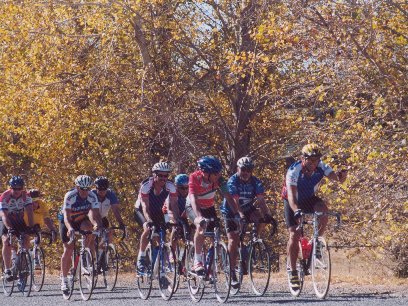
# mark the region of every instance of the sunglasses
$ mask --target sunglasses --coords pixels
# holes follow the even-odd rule
[[[23,187],[13,187],[12,190],[19,191],[23,190]]]
[[[317,162],[320,161],[320,157],[305,157],[306,160],[309,160],[313,162]]]
[[[246,172],[252,172],[253,168],[249,168],[243,167],[245,168],[241,168],[241,171]]]
[[[188,190],[189,187],[187,186],[179,186],[176,188],[183,190]]]
[[[105,191],[108,189],[106,188],[97,188],[98,191]]]
[[[85,191],[90,191],[90,188],[86,187],[79,187],[80,190]]]
[[[170,175],[166,174],[156,174],[157,177],[162,178],[166,178]]]

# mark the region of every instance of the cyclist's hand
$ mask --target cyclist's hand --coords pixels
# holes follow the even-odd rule
[[[204,219],[206,218],[201,217],[197,217],[198,220],[197,221],[198,225],[202,228],[206,227],[207,223],[208,222]]]
[[[40,226],[37,224],[35,224],[31,229],[33,233],[39,233],[41,230]]]
[[[302,214],[302,210],[301,209],[297,209],[294,213],[294,217],[297,221],[300,217],[301,219]]]
[[[75,231],[72,227],[67,230],[67,235],[69,239],[70,237],[70,239],[74,237],[75,233]]]
[[[274,219],[273,218],[270,214],[266,214],[263,219],[264,219],[264,222],[267,223],[272,223]]]
[[[151,229],[154,224],[152,221],[146,221],[143,225],[144,228],[147,229]]]
[[[343,169],[339,171],[338,170],[337,174],[339,182],[342,183],[346,180],[348,171],[349,170]]]

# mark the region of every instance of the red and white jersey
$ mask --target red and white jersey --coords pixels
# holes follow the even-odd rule
[[[215,183],[207,183],[203,181],[204,174],[200,169],[190,174],[189,179],[189,195],[196,195],[196,204],[198,208],[209,208],[214,206],[214,198],[217,190],[220,186],[219,182]]]
[[[18,198],[13,198],[12,195],[12,190],[10,189],[1,194],[0,199],[0,210],[3,211],[8,211],[8,213],[17,213],[23,211],[24,208],[28,205],[32,204],[32,198],[25,192],[27,191],[23,191],[21,196]]]

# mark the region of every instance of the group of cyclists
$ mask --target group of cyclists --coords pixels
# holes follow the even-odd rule
[[[223,220],[228,240],[228,249],[231,265],[231,287],[236,288],[239,284],[235,269],[237,260],[240,226],[243,222],[259,224],[258,231],[263,230],[262,223],[269,223],[274,220],[265,200],[265,189],[260,179],[252,175],[255,166],[251,157],[246,156],[237,160],[237,172],[226,180],[221,175],[223,167],[219,159],[213,156],[203,156],[197,162],[197,170],[189,175],[185,174],[177,174],[172,182],[169,178],[172,170],[168,162],[157,162],[151,169],[152,175],[141,183],[135,206],[135,220],[143,228],[136,263],[136,273],[144,273],[146,269],[146,251],[152,226],[159,224],[192,224],[195,229],[193,239],[195,251],[192,271],[198,275],[204,271],[204,258],[202,251],[205,237],[203,232],[212,230],[214,223],[206,221],[217,219],[219,214]],[[120,228],[126,233],[125,224],[121,216],[118,197],[110,187],[108,177],[98,177],[94,180],[88,175],[79,175],[74,182],[75,186],[65,194],[64,201],[58,215],[59,235],[64,248],[61,260],[61,291],[68,290],[67,276],[70,268],[73,247],[69,242],[77,230],[96,231],[109,227],[108,214],[111,209]],[[286,225],[289,235],[287,247],[289,283],[293,290],[299,290],[300,282],[295,263],[299,252],[297,223],[302,212],[327,211],[327,204],[315,194],[319,183],[325,176],[333,181],[344,182],[348,173],[343,171],[335,172],[321,160],[322,154],[320,148],[315,144],[307,144],[302,149],[301,159],[293,163],[287,171],[282,192]],[[0,231],[3,243],[2,252],[4,264],[4,277],[11,277],[11,247],[8,242],[7,231],[33,233],[45,225],[56,240],[56,230],[49,214],[49,209],[41,199],[41,192],[36,189],[25,191],[25,181],[19,176],[13,176],[8,183],[10,188],[0,195]],[[86,237],[85,245],[95,252],[94,238],[90,235]],[[215,205],[215,196],[218,191],[224,199],[218,211]],[[323,218],[318,235],[323,235],[327,221]],[[171,243],[175,248],[174,234],[176,230],[173,226],[170,236]],[[28,247],[28,238],[24,243]]]

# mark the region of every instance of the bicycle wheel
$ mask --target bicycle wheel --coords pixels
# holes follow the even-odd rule
[[[79,283],[81,295],[83,300],[89,300],[92,294],[95,284],[94,261],[92,253],[89,248],[85,248],[80,254],[79,265]]]
[[[190,296],[193,302],[199,302],[202,298],[204,293],[205,287],[205,282],[203,276],[200,276],[193,272],[192,273],[192,268],[194,264],[194,260],[195,250],[194,245],[191,244],[188,248],[187,253],[187,255],[185,259],[185,266],[187,273],[187,284],[189,291]]]
[[[149,298],[151,292],[152,286],[152,279],[153,275],[152,274],[153,270],[152,263],[152,257],[151,246],[150,243],[146,249],[145,263],[145,267],[146,269],[144,273],[138,273],[137,271],[137,286],[140,297],[145,300]]]
[[[119,257],[115,249],[112,245],[109,245],[106,251],[104,251],[101,263],[102,265],[103,274],[104,280],[104,284],[107,289],[107,290],[112,291],[115,287],[117,280],[118,271],[119,265]]]
[[[182,251],[179,245],[177,243],[176,246],[176,251],[175,249],[176,259],[175,257],[174,262],[176,265],[176,278],[174,290],[174,293],[176,293],[179,287],[183,271],[182,258]]]
[[[177,261],[173,260],[175,259],[175,255],[173,250],[169,244],[165,244],[162,249],[159,250],[159,255],[156,261],[158,265],[158,270],[159,290],[161,295],[164,300],[170,300],[174,292],[176,280],[177,267],[176,269]]]
[[[44,283],[45,273],[45,259],[44,250],[40,247],[36,247],[36,246],[32,248],[31,252],[33,268],[33,289],[34,291],[39,292],[42,288]]]
[[[262,241],[257,241],[252,244],[250,249],[249,256],[249,273],[252,287],[253,291],[256,295],[260,296],[264,295],[268,287],[271,274],[270,256],[268,251],[265,245]]]
[[[67,281],[68,289],[69,290],[63,291],[63,297],[65,300],[69,300],[71,297],[73,293],[75,281],[77,281],[77,265],[75,265],[76,257],[77,257],[76,254],[77,252],[75,248],[72,254],[71,266],[67,275],[68,283]]]
[[[238,253],[238,265],[236,269],[235,268],[235,272],[239,282],[239,286],[235,288],[231,286],[230,294],[233,295],[234,295],[238,294],[240,290],[242,285],[243,277],[244,265],[247,264],[243,261],[242,256],[242,250],[239,250]],[[234,267],[231,268],[234,269]]]
[[[7,276],[5,273],[5,265],[3,259],[2,261],[2,279],[3,291],[5,296],[9,296],[13,293],[14,285],[14,276],[9,278],[7,281]],[[12,274],[14,274],[13,271],[15,271],[15,267],[12,267],[11,272],[12,270]]]
[[[294,290],[292,287],[290,282],[291,272],[289,268],[287,268],[288,280],[288,284],[290,292],[292,296],[297,297],[299,296],[303,288],[305,272],[304,269],[305,264],[304,263],[305,260],[298,258],[296,264],[296,269],[298,273],[298,277],[300,282],[300,286],[298,290]],[[287,267],[290,267],[290,262],[288,257]]]
[[[30,296],[30,295],[32,288],[33,275],[32,270],[31,257],[29,253],[24,251],[23,251],[18,255],[19,257],[19,261],[17,265],[17,284],[16,284],[19,291],[26,297]]]
[[[328,292],[330,283],[331,273],[331,267],[330,254],[329,249],[323,237],[318,237],[318,244],[314,243],[313,248],[313,252],[311,266],[311,271],[314,290],[318,298],[324,299]],[[320,250],[317,249],[320,248]]]
[[[224,303],[228,300],[231,287],[231,267],[229,253],[227,247],[224,242],[219,242],[218,247],[217,245],[217,250],[214,256],[213,268],[214,274],[214,280],[215,294],[217,299],[220,303]]]

